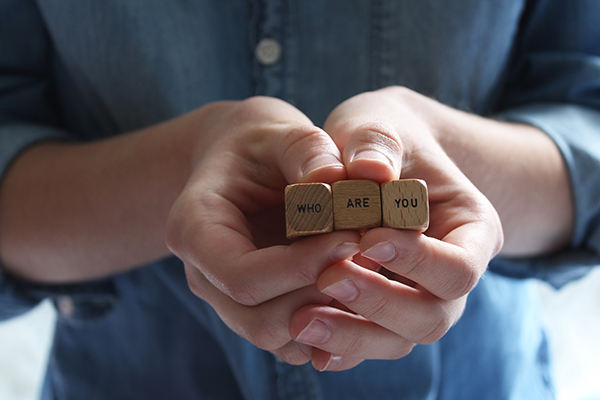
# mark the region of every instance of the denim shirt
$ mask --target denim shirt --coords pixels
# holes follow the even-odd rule
[[[457,108],[492,117],[532,124],[544,130],[557,144],[569,169],[576,209],[576,224],[571,246],[552,256],[522,260],[493,260],[484,277],[470,295],[462,318],[438,343],[416,347],[408,356],[396,361],[366,361],[350,371],[319,373],[309,365],[289,366],[237,336],[222,322],[212,308],[189,292],[180,260],[168,258],[107,279],[73,285],[37,285],[12,279],[0,270],[0,319],[22,314],[49,297],[60,311],[43,394],[43,399],[389,399],[540,399],[553,397],[547,348],[529,278],[543,279],[559,287],[585,273],[600,261],[600,3],[593,0],[453,0],[172,0],[3,0],[0,4],[0,176],[26,147],[45,140],[87,141],[115,135],[167,120],[213,101],[263,95],[279,97],[299,108],[319,126],[336,105],[355,94],[391,85],[403,85]]]

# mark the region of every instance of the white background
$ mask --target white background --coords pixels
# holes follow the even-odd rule
[[[585,278],[571,284],[558,292],[543,284],[539,284],[539,293],[544,305],[555,363],[558,394],[558,400],[600,400],[600,268]],[[52,328],[55,316],[53,307],[48,303],[44,303],[39,307],[27,315],[0,324],[0,400],[37,400],[49,348],[51,342]]]

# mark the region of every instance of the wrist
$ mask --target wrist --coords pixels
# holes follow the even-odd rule
[[[532,256],[556,250],[569,242],[573,224],[573,207],[567,170],[561,155],[556,146],[546,134],[537,128],[526,124],[504,122],[472,114],[452,108],[407,89],[396,91],[405,103],[427,126],[432,136],[458,167],[492,203],[500,215],[505,233],[505,243],[502,253],[508,256]]]

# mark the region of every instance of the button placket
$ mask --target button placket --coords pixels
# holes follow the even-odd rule
[[[274,97],[283,98],[285,93],[284,82],[288,61],[288,45],[285,31],[287,10],[288,4],[279,0],[262,0],[260,16],[257,27],[257,41],[254,48],[255,69],[257,81],[257,87],[256,94]]]

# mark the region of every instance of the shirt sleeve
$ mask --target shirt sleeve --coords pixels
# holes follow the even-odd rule
[[[28,0],[9,0],[0,2],[0,179],[17,155],[30,146],[42,140],[57,139],[66,139],[66,135],[59,127],[59,112],[54,108],[57,102],[52,101],[53,91],[50,75],[52,59],[51,58],[50,43],[41,18],[33,2]]]
[[[16,157],[29,147],[41,141],[54,140],[70,140],[69,135],[60,128],[59,112],[54,108],[57,102],[53,101],[53,90],[51,77],[51,45],[41,17],[33,1],[27,0],[1,0],[0,5],[0,182]],[[58,286],[54,287],[28,284],[9,277],[0,264],[0,320],[19,315],[34,307],[45,298],[73,291],[74,287]]]
[[[506,120],[530,124],[541,129],[553,139],[562,154],[569,173],[575,208],[575,227],[570,245],[558,253],[536,259],[518,260],[496,260],[490,267],[506,275],[521,277],[534,277],[543,279],[558,287],[585,274],[591,268],[600,263],[600,22],[600,2],[592,0],[538,0],[530,3],[524,15],[521,31],[515,47],[514,65],[504,92],[501,97],[499,117]]]

